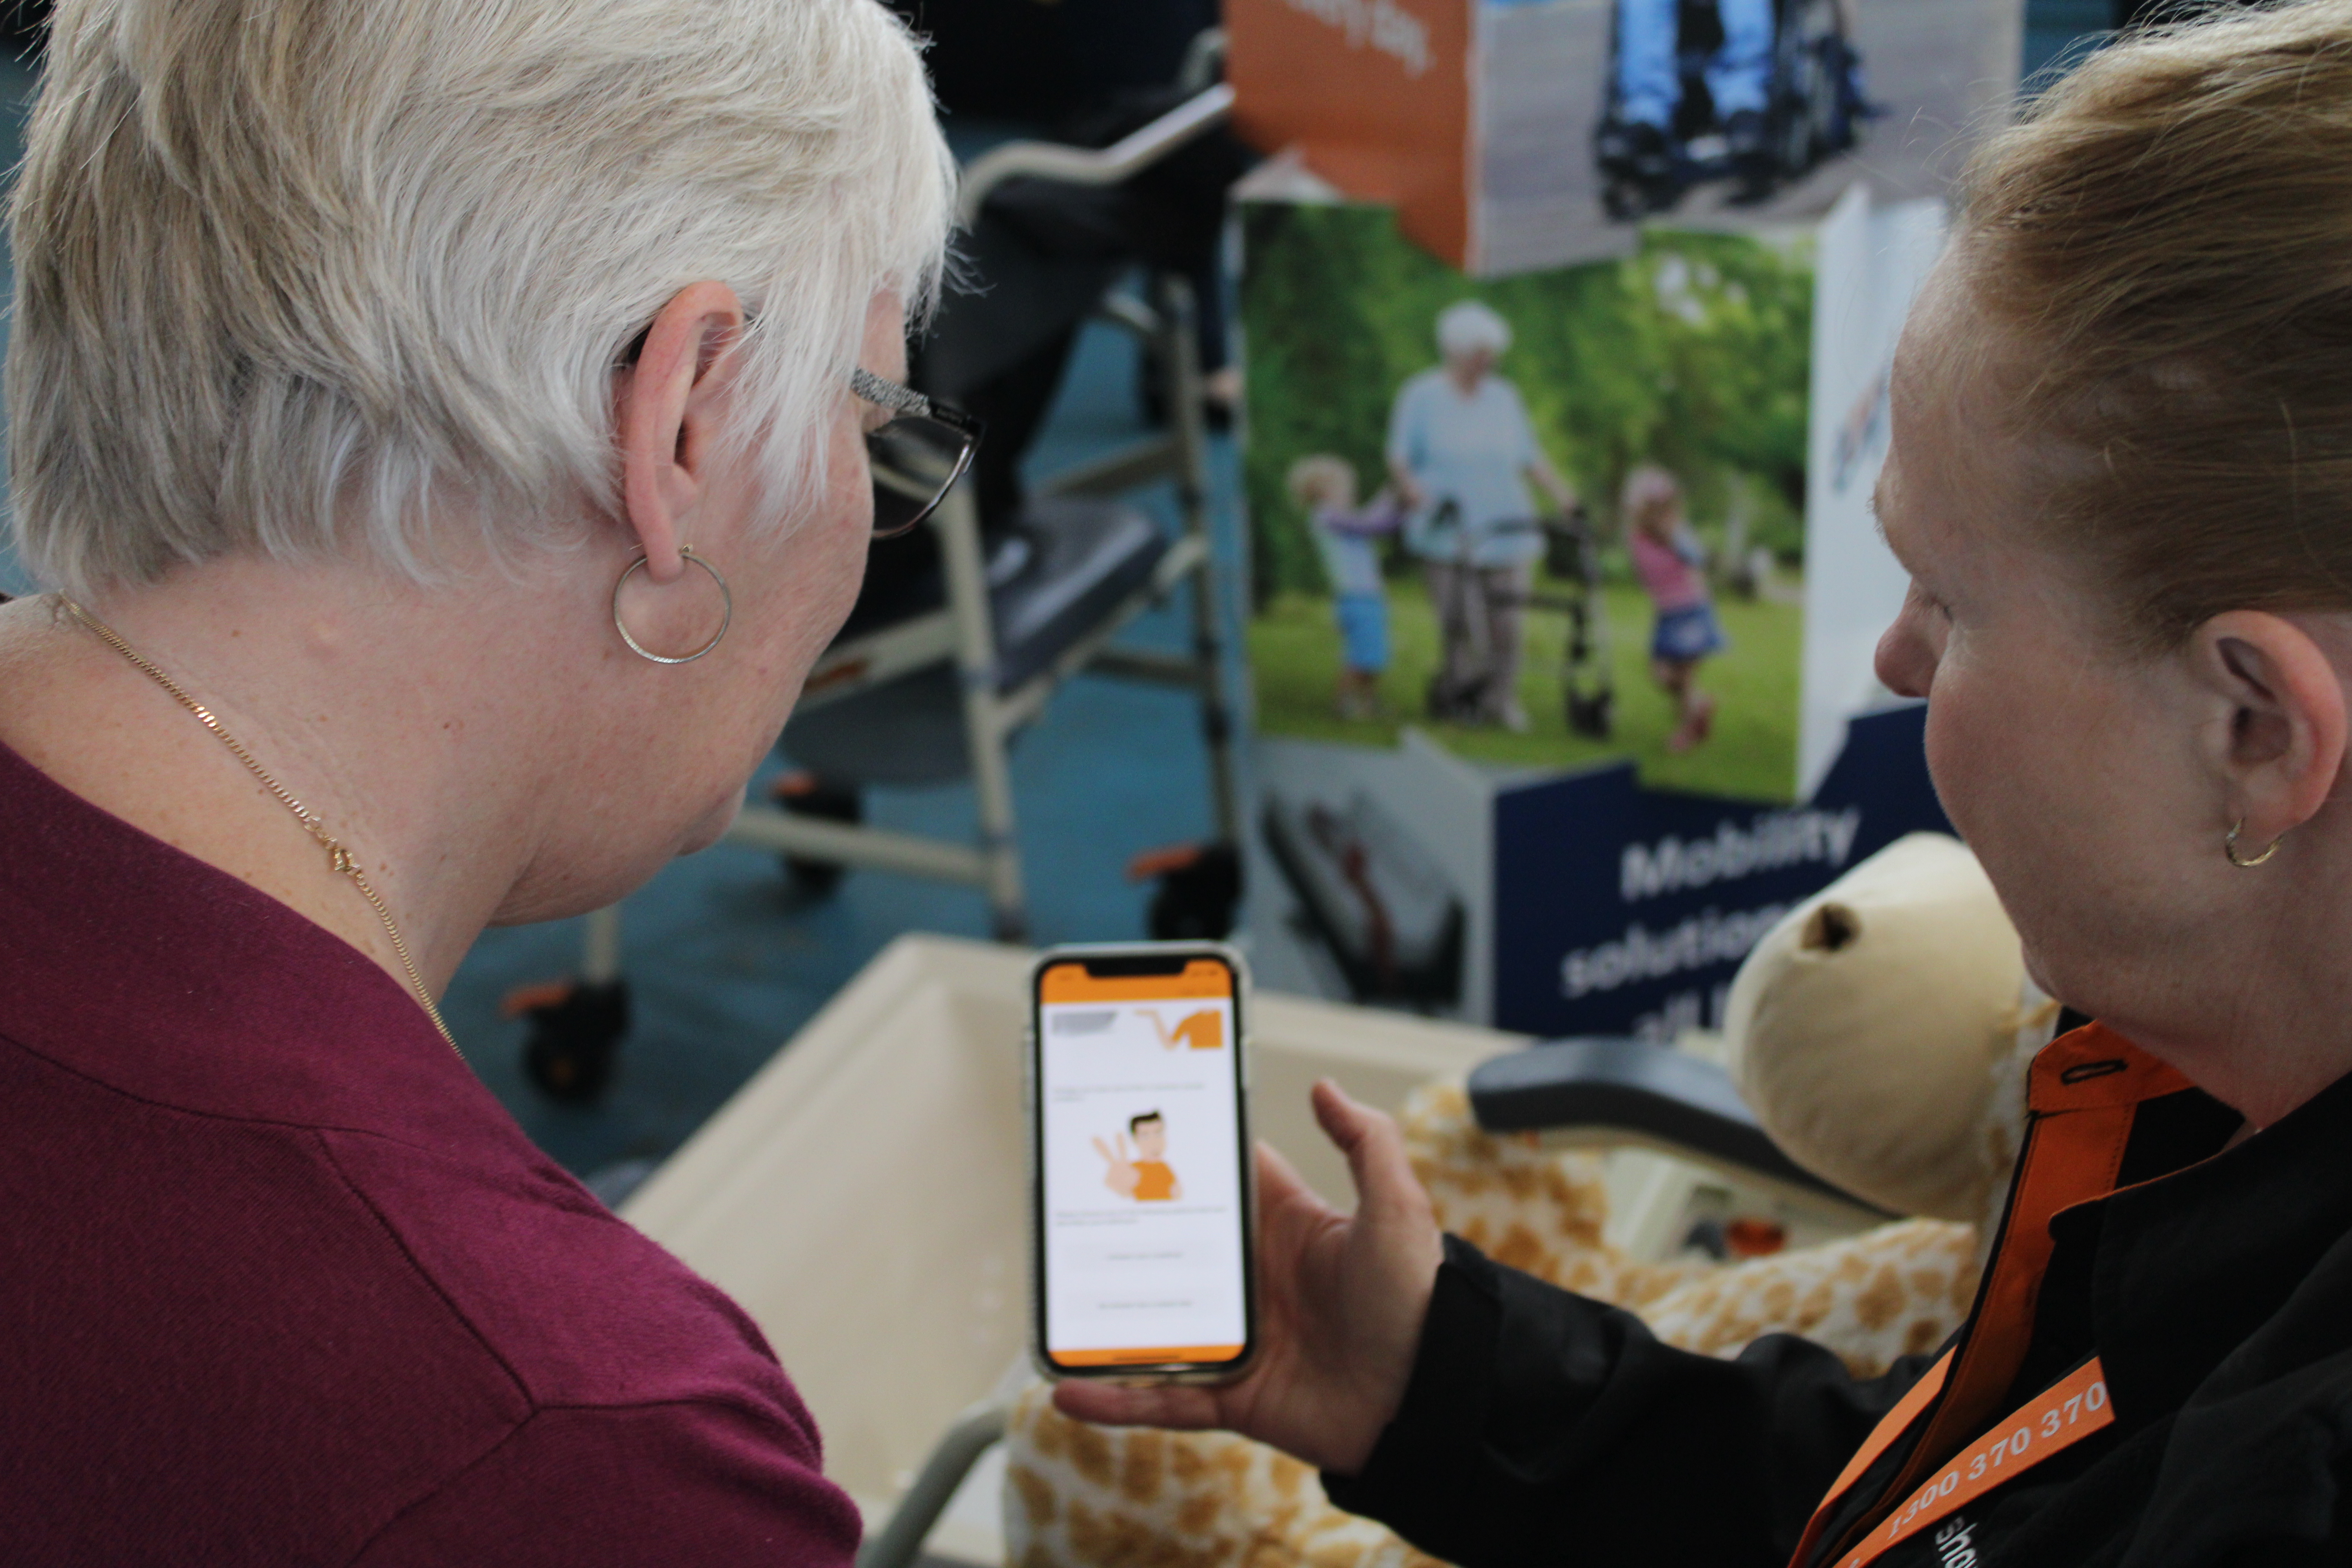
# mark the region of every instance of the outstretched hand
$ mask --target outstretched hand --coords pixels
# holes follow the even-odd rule
[[[1108,1164],[1104,1184],[1121,1197],[1132,1197],[1140,1177],[1125,1133],[1117,1134],[1116,1152],[1098,1136],[1092,1140],[1095,1148]]]
[[[1349,1474],[1360,1469],[1402,1400],[1443,1250],[1429,1199],[1412,1174],[1401,1135],[1391,1118],[1353,1101],[1328,1079],[1313,1089],[1313,1108],[1323,1131],[1347,1156],[1359,1201],[1353,1215],[1341,1215],[1317,1196],[1281,1156],[1264,1144],[1258,1146],[1258,1356],[1246,1374],[1230,1385],[1125,1388],[1080,1380],[1061,1383],[1055,1404],[1065,1415],[1094,1423],[1190,1429],[1223,1427],[1273,1445],[1320,1468]]]

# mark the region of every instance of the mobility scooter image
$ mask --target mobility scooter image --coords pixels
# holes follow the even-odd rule
[[[1627,221],[1673,210],[1695,187],[1728,180],[1735,204],[1756,204],[1857,144],[1872,110],[1860,89],[1861,59],[1853,43],[1852,0],[1616,0],[1604,112],[1593,136],[1604,207],[1612,220]]]

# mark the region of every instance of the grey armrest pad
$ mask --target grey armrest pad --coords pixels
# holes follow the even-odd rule
[[[1868,1207],[1874,1207],[1798,1167],[1770,1141],[1721,1066],[1672,1048],[1632,1038],[1588,1037],[1549,1042],[1489,1059],[1471,1072],[1467,1089],[1475,1121],[1486,1132],[1540,1131],[1575,1128],[1614,1129],[1686,1150],[1696,1158],[1744,1170]]]

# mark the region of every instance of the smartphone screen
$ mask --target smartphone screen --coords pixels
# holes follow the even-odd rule
[[[1085,1376],[1140,1370],[1211,1374],[1246,1360],[1252,1334],[1249,1184],[1237,970],[1214,950],[1188,949],[1046,959],[1036,972],[1034,1077],[1040,1353],[1052,1372]]]

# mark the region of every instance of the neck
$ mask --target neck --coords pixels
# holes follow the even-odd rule
[[[2240,1112],[2255,1130],[2273,1124],[2352,1071],[2352,966],[2342,960],[2352,949],[2352,914],[2343,913],[2342,889],[2352,878],[2352,841],[2338,843],[2339,806],[2333,804],[2284,846],[2276,862],[2250,872],[2225,868],[2210,873],[2229,897],[2202,899],[2183,939],[2128,971],[2069,987],[2086,997],[2080,1005]]]
[[[428,989],[437,994],[528,866],[546,771],[564,764],[541,743],[557,695],[531,685],[551,634],[495,571],[452,575],[492,590],[428,590],[349,564],[289,565],[238,558],[176,571],[162,584],[96,594],[85,606],[201,704],[351,854],[391,913]],[[405,986],[408,979],[380,919],[289,809],[178,701],[49,598],[0,609],[0,739],[68,790],[184,851],[243,879],[369,954]],[[431,668],[418,667],[419,647],[437,650]],[[449,671],[498,672],[478,682]],[[519,657],[536,639],[540,657]]]

